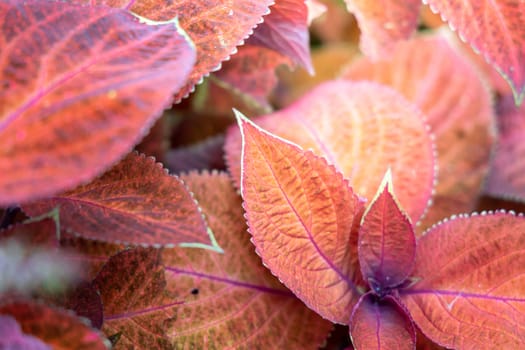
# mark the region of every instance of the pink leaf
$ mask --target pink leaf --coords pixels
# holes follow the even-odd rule
[[[477,1],[463,0],[423,0],[429,4],[434,12],[439,12],[444,20],[448,22],[450,27],[458,32],[459,36],[466,41],[488,61],[493,64],[500,74],[510,83],[516,104],[521,104],[525,96],[525,3],[521,1],[509,0]]]
[[[81,236],[108,242],[149,245],[166,245],[195,246],[220,251],[211,232],[208,228],[197,204],[188,190],[181,180],[174,176],[170,176],[164,168],[153,159],[132,152],[123,160],[103,175],[92,182],[48,199],[26,205],[23,208],[28,214],[34,216],[43,214],[59,206],[61,224],[65,229]]]
[[[487,183],[486,192],[497,197],[513,198],[525,201],[525,179],[523,175],[525,172],[525,164],[523,160],[525,156],[525,143],[523,142],[525,137],[525,104],[519,108],[514,105],[511,96],[504,96],[500,102],[500,111],[498,115],[498,124],[499,128],[497,148],[491,162],[491,166]]]
[[[525,218],[499,212],[477,215],[456,217],[432,227],[418,241],[415,270],[413,274],[416,283],[407,289],[400,290],[401,297],[418,327],[433,341],[448,348],[471,349],[518,349],[525,348]]]
[[[311,149],[318,155],[323,156],[345,176],[356,193],[370,200],[374,197],[382,178],[389,166],[396,181],[396,192],[401,204],[413,221],[417,222],[426,209],[434,183],[434,160],[433,143],[424,119],[419,110],[392,89],[373,83],[353,83],[345,81],[332,81],[320,85],[285,109],[256,119],[257,124],[274,134],[298,144],[304,149]],[[229,169],[235,181],[239,181],[240,173],[241,139],[238,131],[232,128],[228,133],[225,145],[226,157]]]
[[[88,7],[50,1],[21,1],[9,0],[0,2],[0,22],[5,29],[0,32],[0,46],[2,50],[0,79],[0,205],[25,202],[66,190],[90,180],[126,154],[144,135],[153,122],[172,101],[172,96],[185,82],[195,60],[195,51],[174,22],[161,25],[144,25],[125,10],[102,7]]]
[[[308,306],[324,317],[334,322],[346,324],[357,295],[355,283],[357,271],[355,244],[357,230],[363,207],[362,203],[339,173],[322,158],[315,155],[260,129],[238,113],[238,121],[243,137],[243,150],[241,188],[248,224],[257,253],[261,256],[266,266]]]
[[[362,52],[373,60],[377,60],[382,59],[389,55],[398,41],[408,39],[416,29],[420,4],[420,0],[406,0],[404,1],[392,0],[369,1],[365,0],[345,0],[349,11],[355,15],[358,21],[361,32],[361,38],[360,45]]]
[[[352,313],[349,330],[353,345],[356,350],[384,350],[397,349],[395,350],[411,349],[415,350],[416,334],[415,328],[410,318],[404,308],[391,296],[378,300],[372,294],[365,294],[361,298]]]
[[[358,249],[360,266],[363,277],[368,281],[371,287],[379,294],[384,290],[398,285],[404,281],[413,269],[416,246],[415,234],[409,218],[399,205],[394,193],[391,171],[388,171],[383,180],[375,197],[368,207],[363,217],[361,226],[359,230]]]
[[[257,27],[254,33],[247,41],[248,44],[266,47],[286,56],[298,64],[304,67],[310,74],[314,74],[310,53],[308,23],[307,19],[308,15],[307,7],[304,0],[276,0],[275,4],[270,7],[270,14],[264,17],[264,22]]]
[[[487,172],[493,139],[494,115],[491,103],[492,99],[486,85],[472,65],[461,53],[456,52],[446,39],[439,35],[417,37],[397,46],[389,60],[375,63],[368,59],[363,59],[352,63],[347,72],[343,74],[344,78],[355,80],[371,80],[391,86],[419,107],[427,117],[432,131],[436,135],[437,157],[439,169],[436,190],[432,204],[423,220],[420,230],[427,228],[437,221],[456,213],[474,210],[484,178]],[[399,195],[399,180],[395,180],[398,197]],[[408,211],[405,203],[401,199],[401,204]]]
[[[0,348],[9,350],[11,349],[40,350],[49,350],[49,347],[43,342],[37,338],[30,335],[24,334],[20,328],[20,326],[14,318],[6,315],[0,315]]]

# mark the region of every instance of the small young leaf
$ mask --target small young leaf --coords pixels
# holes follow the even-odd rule
[[[58,206],[60,210],[60,218],[62,227],[84,237],[117,243],[157,245],[195,245],[209,249],[220,250],[215,241],[212,232],[208,229],[197,204],[183,183],[176,177],[168,175],[164,169],[152,159],[132,152],[123,160],[99,178],[88,184],[48,199],[26,205],[22,208],[28,213],[33,216],[42,214]]]
[[[452,29],[457,31],[461,39],[466,41],[488,61],[493,64],[500,73],[508,82],[512,88],[516,104],[521,104],[525,96],[525,5],[524,1],[504,0],[482,1],[456,0],[424,0],[435,12],[439,12],[442,18],[447,21]]]
[[[90,350],[104,350],[109,349],[109,342],[97,331],[86,325],[81,319],[66,311],[52,308],[41,304],[27,301],[3,301],[0,305],[0,315],[6,315],[10,316],[16,320],[20,326],[23,333],[34,336],[47,345],[46,349],[67,349]],[[0,345],[2,344],[2,340],[5,336],[0,336]],[[40,346],[33,349],[42,349]]]
[[[411,221],[397,202],[394,192],[391,173],[389,170],[385,176],[376,196],[369,205],[363,217],[359,231],[358,246],[359,261],[363,277],[368,280],[371,287],[379,294],[402,283],[412,271],[414,263],[416,247],[416,240]]]
[[[4,57],[0,76],[0,206],[37,199],[70,189],[95,177],[125,155],[145,133],[164,108],[170,105],[173,95],[185,82],[195,60],[195,51],[175,22],[153,25],[142,24],[127,11],[102,7],[87,7],[52,1],[27,1],[5,0],[0,3],[0,22],[4,30],[0,31],[0,45]]]
[[[430,198],[434,181],[434,162],[433,143],[424,119],[419,110],[392,89],[373,83],[366,82],[354,83],[346,81],[332,81],[320,85],[286,109],[255,119],[256,123],[270,132],[295,143],[305,149],[311,149],[318,155],[323,156],[345,176],[356,193],[370,200],[374,197],[385,171],[390,167],[396,182],[396,193],[401,204],[414,223],[418,221],[425,210]],[[233,178],[238,183],[240,176],[241,140],[238,129],[230,129],[225,145],[227,163]]]
[[[389,296],[378,301],[374,296],[368,293],[362,296],[359,302],[354,308],[351,318],[349,331],[355,350],[383,350],[388,349],[405,350],[415,350],[416,332],[414,325],[404,308],[394,298]]]
[[[305,68],[310,74],[314,74],[310,53],[308,25],[308,14],[307,7],[304,0],[278,0],[270,8],[270,14],[264,17],[264,22],[258,26],[251,37],[247,40],[247,44],[262,46],[268,48],[288,57],[294,62]]]
[[[439,224],[433,227],[418,240],[415,270],[413,274],[419,280],[407,289],[400,289],[401,299],[408,309],[415,322],[425,335],[435,342],[449,348],[468,349],[518,349],[525,348],[525,218],[503,213],[482,213],[481,215],[461,216]]]
[[[392,0],[369,1],[365,0],[345,0],[349,11],[355,15],[358,21],[361,33],[360,45],[362,52],[373,60],[377,60],[387,58],[395,46],[398,41],[409,38],[415,30],[417,25],[419,10],[421,4],[419,0],[406,0],[404,1]]]
[[[357,230],[362,213],[363,204],[340,173],[324,159],[264,131],[238,113],[237,117],[243,138],[241,190],[252,240],[265,265],[308,306],[324,317],[334,322],[346,324],[351,309],[356,301],[357,291],[355,283],[357,272],[355,245]]]
[[[492,109],[490,92],[471,63],[455,50],[440,34],[430,36],[418,37],[398,45],[389,60],[374,63],[367,58],[353,62],[342,77],[354,80],[371,80],[391,86],[419,107],[427,117],[432,131],[436,137],[437,159],[439,169],[435,196],[433,202],[421,224],[420,231],[438,221],[455,213],[474,210],[483,180],[487,172],[493,139],[494,113]],[[396,182],[396,191],[399,197],[399,179],[393,171]],[[401,199],[401,204],[409,212],[405,204]]]
[[[521,160],[525,159],[525,142],[523,142],[525,135],[525,104],[518,108],[514,104],[511,96],[504,96],[499,103],[500,109],[498,116],[498,139],[496,151],[491,161],[491,166],[485,191],[489,194],[498,197],[511,198],[525,201],[525,178],[523,175],[525,172],[525,163]]]

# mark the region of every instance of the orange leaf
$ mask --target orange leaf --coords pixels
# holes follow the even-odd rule
[[[361,201],[334,167],[327,164],[326,160],[266,132],[254,125],[242,116],[237,115],[243,137],[241,191],[250,232],[258,254],[262,257],[264,264],[308,306],[325,318],[338,323],[347,324],[351,310],[358,294],[356,283],[357,268],[355,240],[363,206]]]
[[[424,0],[434,12],[439,12],[442,18],[447,21],[452,29],[457,31],[461,38],[471,44],[474,49],[484,56],[487,61],[493,64],[503,77],[507,80],[511,86],[516,104],[521,104],[525,96],[525,3],[521,1],[509,0],[476,1],[466,0]]]
[[[102,7],[88,7],[49,1],[21,1],[9,0],[0,2],[0,22],[5,30],[0,31],[0,45],[3,49],[0,76],[0,206],[37,199],[68,189],[90,180],[126,154],[145,133],[150,125],[171,102],[173,94],[184,84],[195,60],[195,52],[175,23],[152,25],[142,24],[127,11]]]
[[[332,325],[310,310],[277,280],[262,264],[260,259],[255,253],[247,232],[240,199],[227,175],[223,173],[192,173],[183,177],[199,201],[208,220],[217,237],[219,243],[224,250],[224,255],[204,250],[165,250],[163,256],[167,272],[168,287],[171,293],[183,296],[187,301],[178,307],[171,323],[173,338],[176,345],[180,347],[191,344],[196,348],[275,349],[308,349],[317,350],[327,337]]]
[[[4,300],[0,305],[0,315],[7,315],[15,318],[24,334],[31,335],[47,345],[46,349],[67,350],[71,349],[86,350],[102,350],[109,349],[109,342],[101,336],[101,334],[84,323],[84,321],[77,317],[72,313],[46,306],[38,303],[26,301],[8,301]],[[0,337],[0,346],[5,338],[5,334]],[[27,349],[42,349],[41,347]]]
[[[393,90],[373,83],[352,83],[344,81],[333,81],[322,84],[285,109],[256,119],[257,124],[274,134],[298,144],[304,149],[312,149],[316,154],[324,157],[349,179],[350,184],[355,192],[369,200],[373,198],[385,172],[390,167],[396,182],[396,192],[401,204],[413,221],[417,222],[426,209],[432,190],[434,178],[434,163],[433,144],[422,116],[418,109]],[[241,142],[239,132],[231,128],[225,144],[226,157],[230,172],[237,183],[240,177],[240,164]]]
[[[420,107],[427,117],[432,130],[436,137],[436,142],[439,168],[437,185],[433,203],[422,223],[422,228],[426,228],[435,222],[458,212],[464,212],[473,210],[478,197],[483,179],[487,172],[493,138],[493,112],[491,106],[491,95],[470,62],[454,51],[444,39],[437,35],[417,38],[405,43],[400,43],[389,60],[378,63],[373,63],[367,59],[354,62],[342,77],[354,80],[373,80],[391,86]],[[405,208],[405,203],[400,201]]]
[[[413,274],[416,283],[406,289],[399,290],[402,300],[409,310],[415,322],[425,335],[435,342],[448,348],[471,349],[518,349],[525,348],[525,218],[500,212],[484,214],[478,215],[454,217],[431,228],[418,241],[415,270]]]
[[[23,210],[33,216],[47,212],[58,206],[60,210],[60,224],[67,230],[87,238],[102,240],[108,242],[163,246],[176,245],[198,247],[221,251],[214,239],[213,234],[208,228],[197,204],[181,180],[174,176],[168,175],[166,170],[152,158],[132,153],[102,176],[90,183],[51,198],[23,206]]]
[[[421,4],[419,0],[406,0],[404,1],[392,0],[370,1],[364,0],[345,0],[348,10],[355,15],[358,21],[361,32],[360,46],[363,53],[373,60],[377,60],[387,58],[399,40],[408,39],[414,32],[417,26],[419,10]]]

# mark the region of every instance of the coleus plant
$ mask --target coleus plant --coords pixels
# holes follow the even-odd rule
[[[414,349],[416,342],[415,324],[433,341],[443,346],[454,348],[490,349],[497,348],[521,348],[524,344],[524,328],[525,286],[523,278],[523,254],[525,218],[513,214],[497,213],[456,217],[432,227],[417,242],[411,220],[401,207],[394,194],[392,174],[388,169],[376,195],[363,213],[365,205],[341,174],[324,159],[260,129],[243,117],[238,116],[243,138],[241,189],[252,240],[265,265],[307,305],[328,320],[349,325],[354,347],[358,349]]]
[[[232,107],[232,94],[268,112],[273,107],[267,96],[278,80],[273,74],[278,64],[297,65],[312,73],[308,42],[308,18],[322,6],[315,0],[236,1],[101,1],[0,0],[0,149],[1,265],[0,335],[1,347],[103,349],[111,343],[115,348],[318,348],[329,334],[333,322],[349,325],[355,348],[414,348],[414,340],[425,343],[427,338],[442,346],[458,348],[523,348],[522,218],[501,212],[472,216],[461,215],[423,231],[449,214],[473,210],[489,161],[493,112],[488,87],[473,65],[488,72],[492,67],[468,60],[442,37],[419,37],[402,44],[416,29],[420,1],[345,1],[347,7],[357,17],[361,30],[361,51],[367,55],[344,71],[343,79],[377,81],[373,83],[332,82],[318,87],[297,103],[255,121],[280,137],[267,134],[239,116],[244,142],[237,127],[193,147],[172,149],[165,159],[172,169],[221,168],[222,141],[233,183],[240,187],[253,240],[264,263],[288,288],[265,270],[246,235],[240,199],[226,173],[206,172],[173,176],[153,160],[130,151],[165,110],[189,95],[204,76],[218,69],[190,100],[214,111]],[[428,1],[430,5],[511,84],[497,89],[504,96],[499,115],[522,115],[504,104],[523,101],[524,92],[523,4],[514,2]],[[489,183],[489,193],[522,196],[513,174],[520,139],[504,129]],[[210,81],[233,93],[202,93]],[[152,147],[140,146],[165,158],[154,134]],[[205,129],[206,124],[195,118],[192,130]],[[437,178],[435,202],[429,205]],[[165,128],[157,123],[149,135]],[[267,170],[282,169],[268,178]],[[90,320],[91,326],[72,313]],[[504,174],[511,174],[509,188]]]

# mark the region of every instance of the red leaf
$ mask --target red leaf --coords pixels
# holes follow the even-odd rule
[[[447,21],[452,29],[457,31],[462,40],[466,41],[488,61],[492,63],[495,67],[511,86],[516,104],[521,104],[525,96],[525,2],[510,0],[476,1],[460,0],[424,0],[434,12],[439,12],[443,20]]]
[[[168,284],[171,294],[185,296],[186,302],[178,307],[171,323],[173,330],[175,344],[181,348],[186,344],[191,344],[196,348],[292,349],[317,349],[325,340],[332,325],[307,308],[264,267],[249,240],[240,199],[226,174],[208,173],[199,174],[193,173],[183,177],[201,204],[210,224],[225,252],[221,254],[199,249],[193,250],[165,250],[163,257],[166,265]]]
[[[389,349],[411,349],[415,350],[416,336],[415,328],[410,318],[405,310],[394,298],[389,296],[378,301],[372,294],[364,294],[361,298],[352,313],[349,330],[353,345],[356,350]]]
[[[258,26],[251,37],[247,41],[248,44],[266,47],[288,57],[296,63],[304,67],[310,74],[314,74],[310,53],[308,25],[308,11],[304,0],[276,0],[274,5],[270,7],[270,14],[264,17],[264,22]]]
[[[220,68],[221,62],[225,60],[236,51],[236,47],[243,44],[244,40],[251,34],[255,26],[263,20],[262,16],[268,13],[273,0],[234,0],[226,2],[219,0],[180,0],[176,1],[168,0],[96,0],[97,3],[103,3],[115,7],[122,7],[151,20],[162,21],[178,18],[181,28],[183,28],[195,45],[197,50],[197,61],[184,88],[177,93],[175,99],[179,100],[193,91],[195,84],[199,83],[205,75]],[[85,3],[91,3],[93,0],[79,0]]]
[[[393,53],[391,59],[380,63],[374,63],[367,59],[360,60],[350,66],[344,77],[355,80],[372,80],[391,86],[420,107],[427,117],[433,133],[435,133],[439,168],[437,185],[433,203],[420,227],[420,231],[436,222],[457,212],[465,212],[474,210],[483,180],[487,172],[493,138],[493,115],[490,93],[469,61],[453,50],[446,40],[437,35],[416,38],[405,43],[400,43]],[[408,209],[405,203],[401,200],[404,207]]]
[[[425,210],[431,194],[434,178],[434,158],[432,141],[423,118],[418,109],[392,90],[374,83],[352,83],[345,81],[333,81],[320,85],[291,106],[278,112],[256,119],[257,124],[274,134],[298,144],[304,149],[311,149],[318,155],[322,155],[349,179],[350,184],[355,192],[369,199],[373,198],[385,172],[390,167],[396,180],[396,192],[400,202],[414,222],[418,221]],[[231,128],[225,146],[227,163],[235,181],[240,178],[240,164],[241,142],[239,132]]]
[[[379,294],[384,290],[397,286],[405,280],[412,271],[415,257],[416,243],[414,231],[409,218],[397,202],[394,192],[391,173],[389,170],[384,178],[374,199],[368,207],[363,217],[359,232],[358,245],[359,261],[363,277],[368,281],[371,287]]]
[[[274,72],[278,66],[288,63],[288,60],[280,54],[272,50],[252,45],[245,45],[239,49],[239,52],[233,56],[230,60],[224,63],[222,69],[214,75],[222,81],[229,85],[240,93],[248,95],[253,98],[261,105],[267,107],[269,106],[268,97],[277,84],[277,78]]]
[[[102,327],[103,321],[103,307],[101,297],[93,283],[83,282],[71,293],[67,297],[64,304],[65,307],[74,311],[78,315],[86,318],[90,320],[92,326],[99,329]]]
[[[400,291],[402,299],[409,310],[415,322],[425,335],[437,343],[449,348],[472,349],[516,349],[525,348],[525,218],[503,213],[483,213],[479,215],[456,217],[435,226],[419,239],[416,256],[416,266],[413,275],[418,281],[409,288]]]
[[[266,266],[308,306],[324,317],[334,322],[346,324],[357,295],[355,280],[357,265],[353,243],[355,241],[363,204],[337,170],[327,164],[326,160],[272,135],[252,124],[242,116],[238,115],[239,124],[243,137],[243,148],[241,190],[248,223],[256,249]]]
[[[499,128],[498,141],[496,152],[491,161],[491,167],[488,178],[486,192],[497,197],[512,198],[516,198],[523,201],[525,200],[525,180],[523,176],[524,172],[525,143],[523,142],[525,135],[525,104],[519,108],[515,107],[511,96],[504,96],[500,103],[500,112],[498,116],[498,124]]]
[[[90,180],[127,153],[171,101],[172,94],[180,88],[186,79],[195,59],[195,53],[174,22],[163,25],[144,25],[126,11],[99,7],[82,7],[60,2],[7,0],[0,3],[0,21],[5,29],[0,34],[0,45],[4,59],[0,76],[0,205],[22,202],[54,194]],[[175,72],[166,76],[166,70]]]
[[[44,342],[48,347],[59,350],[73,349],[84,350],[104,350],[109,348],[109,342],[100,335],[99,332],[86,325],[82,320],[72,314],[62,310],[56,309],[37,303],[26,301],[16,301],[8,302],[4,301],[0,306],[0,315],[8,315],[16,319],[21,328],[23,333],[34,336]]]
[[[121,334],[115,348],[171,349],[170,343],[164,322],[168,317],[167,309],[184,301],[170,300],[169,304],[164,304],[170,297],[165,293],[166,283],[163,267],[160,258],[160,251],[152,248],[136,248],[118,253],[108,260],[93,282],[100,292],[102,300],[104,313],[104,321],[103,330],[107,336],[121,332]]]
[[[14,318],[4,315],[0,315],[0,348],[8,350],[12,349],[39,350],[49,350],[49,347],[43,342],[37,338],[25,334],[21,331],[20,326]]]
[[[372,1],[362,0],[345,0],[348,10],[355,15],[358,21],[361,32],[360,47],[364,54],[374,60],[383,59],[391,53],[398,41],[408,39],[416,29],[420,5],[420,0],[407,0],[403,1],[391,0]]]
[[[196,246],[220,251],[212,234],[208,229],[197,204],[185,186],[177,177],[168,175],[164,168],[152,159],[132,152],[123,160],[99,178],[88,184],[49,199],[29,204],[23,207],[26,212],[33,216],[42,214],[58,206],[60,210],[60,222],[64,228],[84,237],[117,243],[160,245]]]

